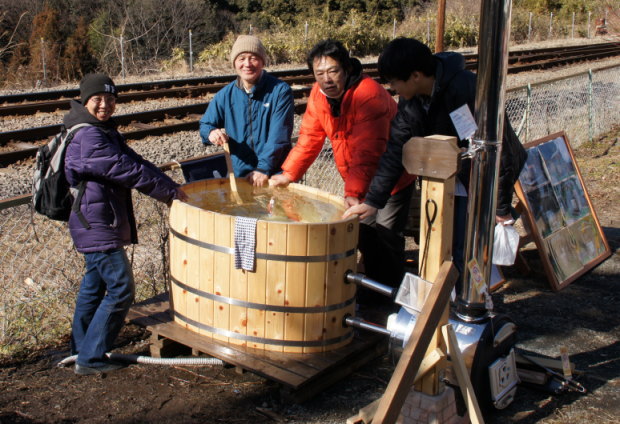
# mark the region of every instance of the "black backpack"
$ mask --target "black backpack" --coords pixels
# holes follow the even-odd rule
[[[86,181],[79,182],[77,194],[74,201],[69,184],[66,179],[64,166],[66,150],[74,135],[80,128],[92,125],[83,122],[68,129],[63,127],[60,133],[56,134],[49,143],[39,148],[36,157],[36,165],[33,178],[32,200],[35,211],[54,220],[67,221],[72,210],[76,213],[85,228],[89,228],[88,223],[80,211],[80,202],[86,186]]]

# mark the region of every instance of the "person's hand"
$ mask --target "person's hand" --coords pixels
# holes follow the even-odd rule
[[[271,177],[269,181],[270,186],[283,187],[284,187],[288,186],[291,182],[291,180],[283,174],[276,174]]]
[[[189,200],[189,196],[185,192],[181,186],[180,186],[178,187],[177,188],[175,198],[182,201],[186,201]]]
[[[514,221],[513,217],[510,214],[502,216],[496,215],[496,220],[495,218],[496,223],[500,223],[504,225],[511,225],[515,222]]]
[[[377,208],[371,206],[364,203],[360,203],[360,204],[349,207],[343,214],[342,218],[345,219],[355,214],[359,215],[359,219],[364,219],[377,213]]]
[[[344,200],[345,206],[347,209],[353,206],[359,205],[361,203],[359,198],[351,196],[346,196]]]
[[[227,134],[226,133],[225,129],[213,129],[209,134],[208,138],[210,142],[216,145],[222,145],[227,142],[228,142],[229,138]]]
[[[265,185],[267,184],[269,179],[267,175],[261,172],[257,171],[253,171],[248,174],[246,178],[252,185],[256,187],[260,187]]]
[[[172,205],[173,200],[177,199],[181,201],[185,202],[190,199],[189,198],[189,197],[181,187],[179,185],[176,190],[174,197],[167,203],[168,208]]]

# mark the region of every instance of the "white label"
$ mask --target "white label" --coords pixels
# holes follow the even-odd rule
[[[568,351],[567,347],[561,345],[560,349],[560,353],[563,371],[564,377],[570,380],[572,377],[572,373],[570,364]]]
[[[486,291],[486,284],[479,265],[478,264],[476,258],[472,258],[467,265],[469,269],[470,273],[470,277],[473,283],[473,285],[477,292],[481,294]]]
[[[458,133],[459,139],[463,140],[471,137],[475,132],[478,128],[471,112],[467,104],[465,104],[450,113],[451,120]]]

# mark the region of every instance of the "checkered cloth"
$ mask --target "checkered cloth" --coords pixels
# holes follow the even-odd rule
[[[254,271],[255,265],[256,241],[256,233],[257,219],[245,217],[236,217],[235,220],[234,239],[235,269],[241,269],[249,271]]]

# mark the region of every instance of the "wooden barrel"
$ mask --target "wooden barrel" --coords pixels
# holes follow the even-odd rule
[[[329,223],[278,222],[258,219],[256,230],[255,270],[247,271],[235,268],[234,253],[234,229],[236,217],[199,208],[184,202],[174,201],[170,213],[170,245],[171,307],[175,322],[191,330],[226,342],[264,350],[297,353],[311,353],[332,350],[345,345],[352,339],[352,329],[342,326],[345,315],[354,315],[356,287],[344,282],[346,270],[355,270],[358,235],[358,221],[356,217]],[[344,210],[342,198],[307,186],[292,183],[288,188],[305,196],[337,205]],[[208,190],[229,191],[229,181],[225,179],[211,179],[186,184],[183,189],[190,195]],[[237,182],[241,198],[250,199],[252,187],[240,178]]]

